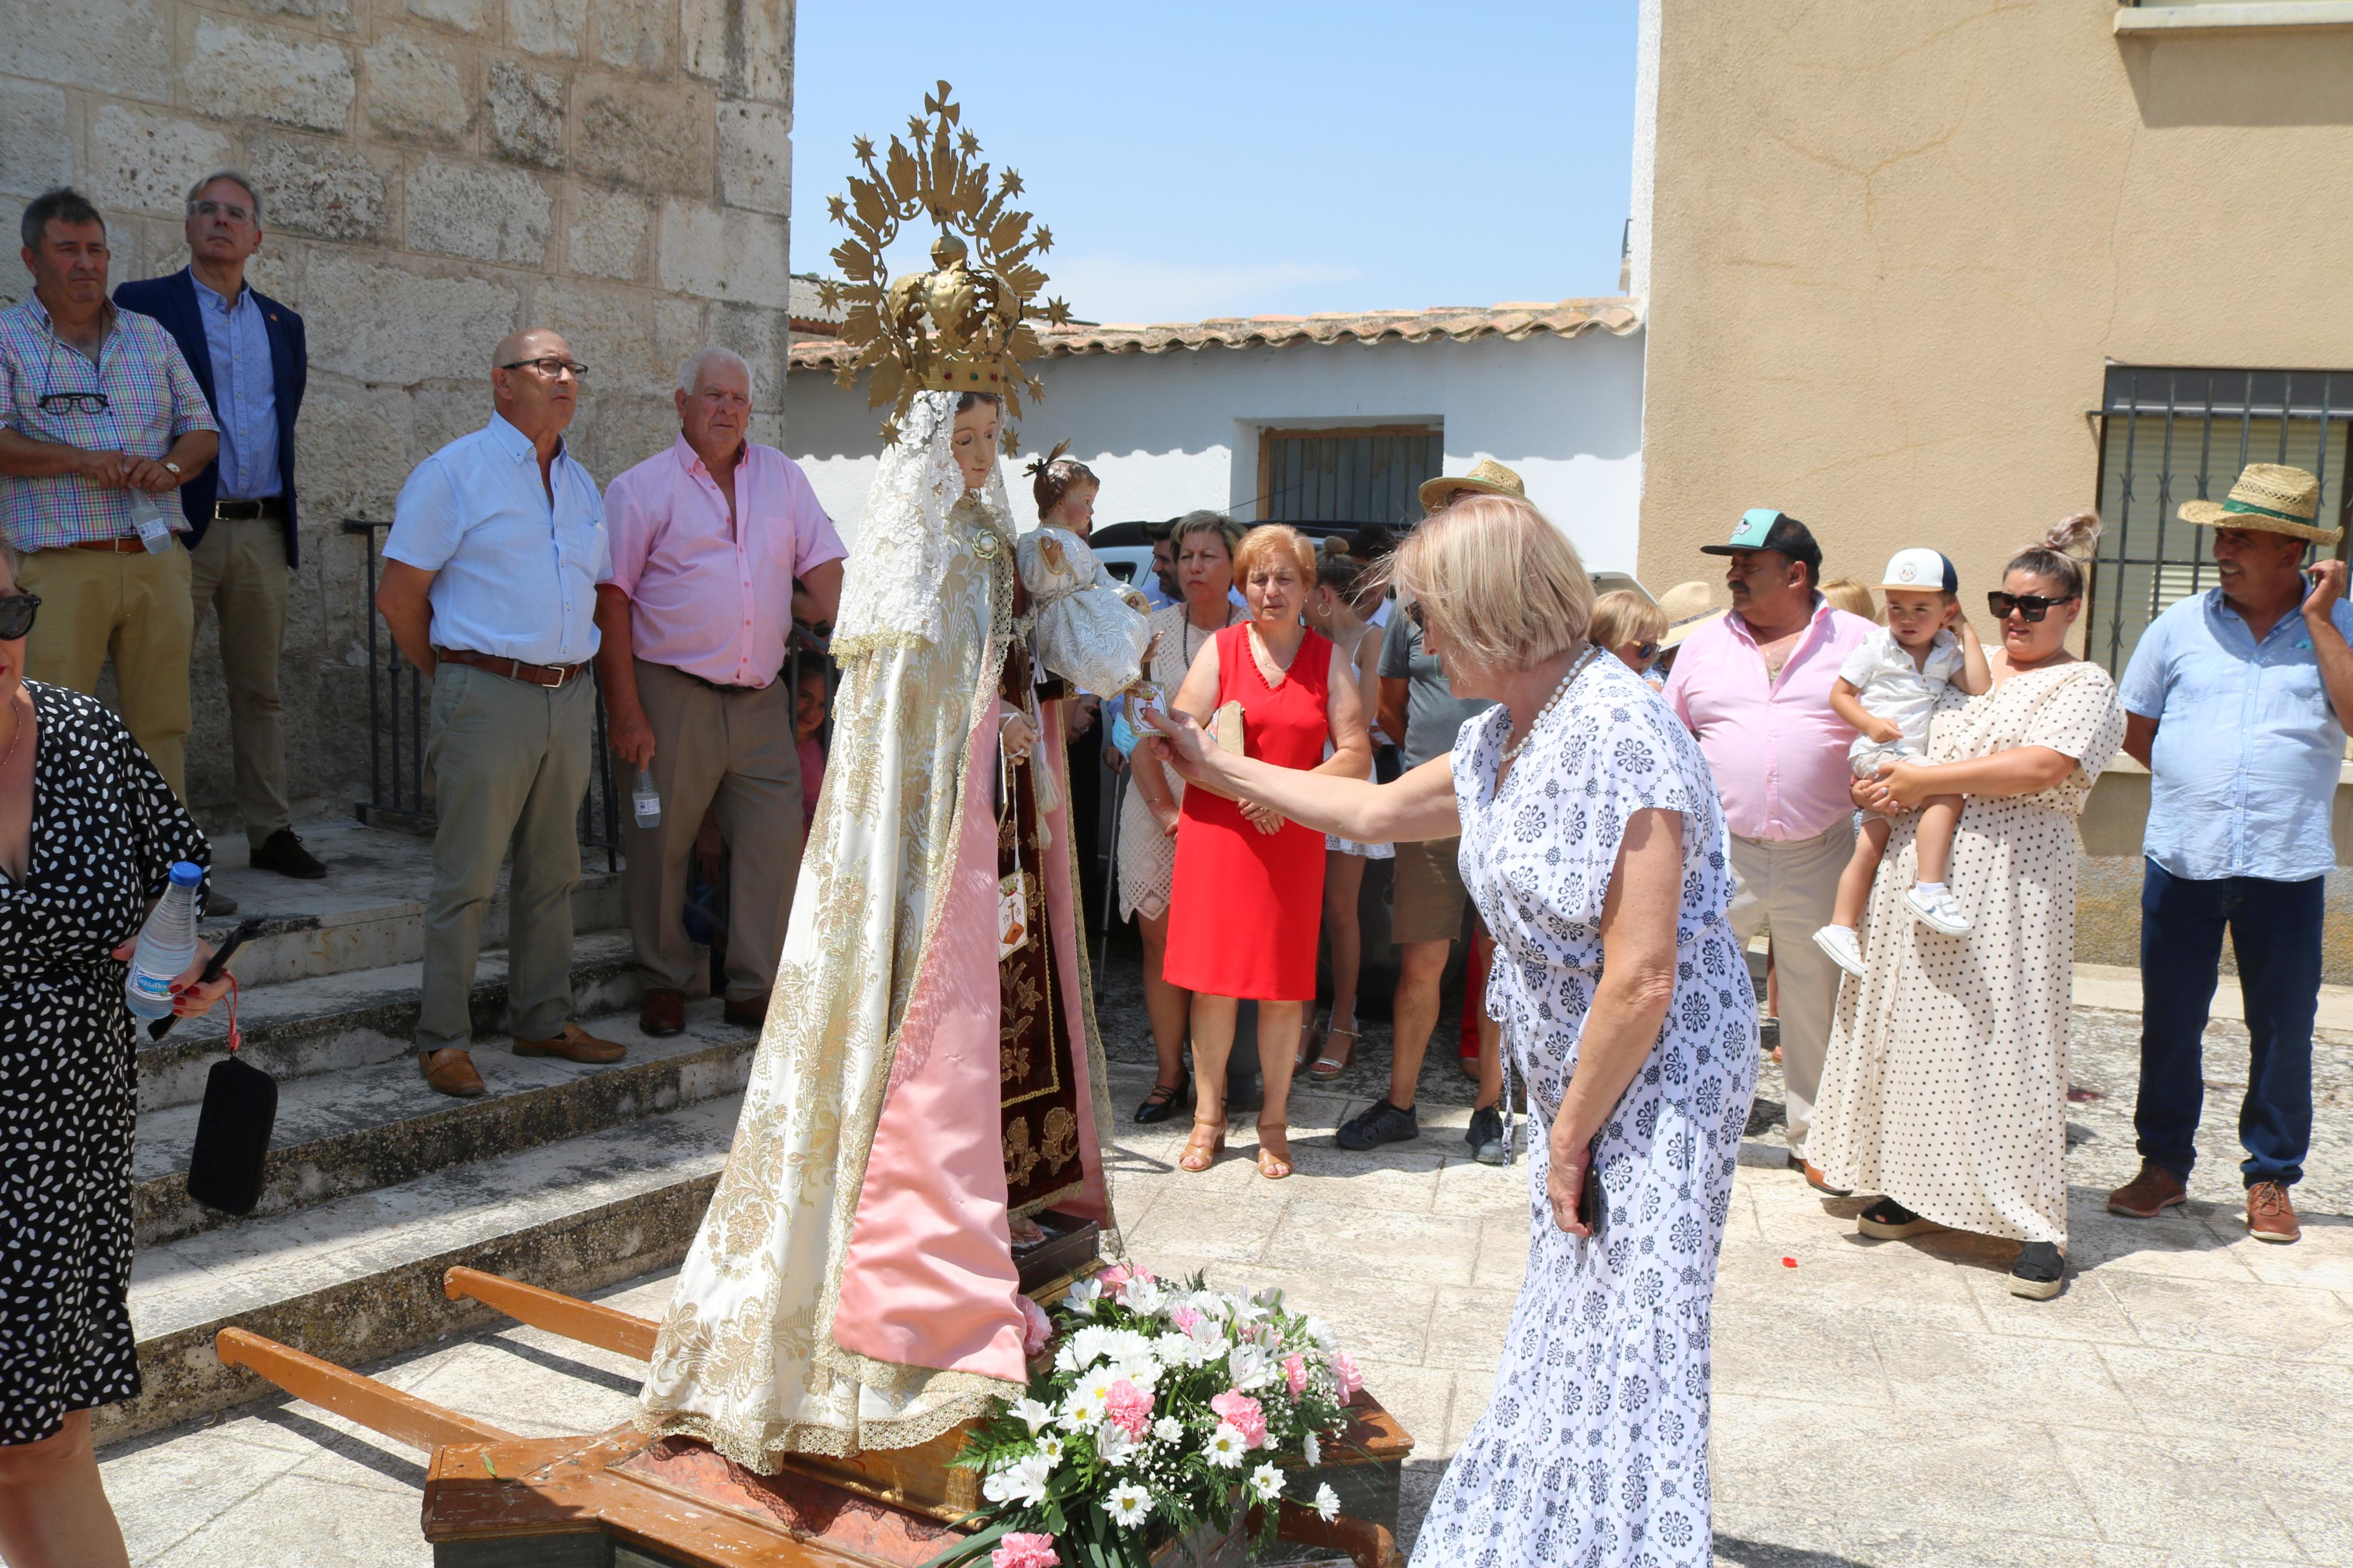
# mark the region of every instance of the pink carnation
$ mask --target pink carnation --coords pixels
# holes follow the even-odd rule
[[[1334,1369],[1342,1405],[1349,1403],[1363,1386],[1363,1377],[1352,1356],[1347,1352],[1340,1352],[1335,1359]]]
[[[1105,1402],[1105,1416],[1130,1436],[1141,1439],[1152,1426],[1153,1397],[1140,1389],[1130,1379],[1121,1378],[1113,1383],[1108,1391]]]
[[[1307,1382],[1307,1374],[1303,1356],[1294,1352],[1284,1357],[1282,1363],[1289,1393],[1295,1399],[1304,1391]]]
[[[1054,1549],[1052,1535],[1036,1532],[1009,1532],[1001,1538],[1000,1543],[990,1555],[991,1568],[1060,1568],[1061,1560]]]
[[[1178,1331],[1190,1335],[1203,1320],[1200,1312],[1193,1307],[1187,1306],[1178,1309],[1173,1316],[1172,1321]]]
[[[1266,1424],[1261,1406],[1258,1401],[1237,1391],[1230,1390],[1214,1396],[1209,1402],[1211,1410],[1241,1434],[1248,1447],[1255,1448],[1263,1445],[1266,1434]]]
[[[1116,1295],[1134,1275],[1127,1265],[1113,1265],[1100,1271],[1096,1279],[1105,1292]]]
[[[1034,1357],[1043,1350],[1051,1339],[1052,1330],[1048,1315],[1025,1293],[1017,1296],[1024,1321],[1024,1355]]]

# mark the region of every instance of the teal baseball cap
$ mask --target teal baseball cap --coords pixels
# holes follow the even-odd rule
[[[1813,580],[1820,577],[1820,549],[1804,523],[1774,508],[1757,508],[1745,511],[1726,543],[1701,546],[1701,552],[1725,555],[1752,551],[1770,551],[1807,564]]]

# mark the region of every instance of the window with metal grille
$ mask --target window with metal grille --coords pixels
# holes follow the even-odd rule
[[[2223,499],[2246,463],[2270,461],[2308,469],[2321,480],[2319,527],[2344,527],[2348,515],[2348,427],[2353,427],[2353,374],[2110,366],[2101,409],[2102,443],[2099,509],[2104,523],[2087,605],[2087,653],[2120,678],[2144,629],[2166,607],[2216,584],[2209,531],[2181,520],[2177,510],[2186,500]]]
[[[1409,526],[1423,515],[1416,493],[1423,481],[1442,472],[1442,426],[1431,425],[1394,425],[1297,430],[1268,429],[1261,433],[1258,514],[1260,521],[1372,523]]]

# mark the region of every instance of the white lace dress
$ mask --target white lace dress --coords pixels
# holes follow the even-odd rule
[[[1754,992],[1727,919],[1732,887],[1726,834],[1712,778],[1694,742],[1630,670],[1606,658],[1589,667],[1535,734],[1499,792],[1493,787],[1511,717],[1499,706],[1464,723],[1452,753],[1464,880],[1497,944],[1486,995],[1530,1092],[1530,1259],[1488,1408],[1449,1468],[1425,1518],[1412,1562],[1419,1568],[1703,1568],[1713,1561],[1708,1470],[1710,1320],[1714,1279],[1758,1058]],[[1604,1129],[1597,1156],[1609,1205],[1602,1237],[1591,1244],[1559,1230],[1546,1204],[1547,1125],[1577,1063],[1578,1040],[1602,963],[1599,920],[1629,815],[1650,807],[1683,813],[1684,875],[1678,933],[1678,984],[1660,1040]]]

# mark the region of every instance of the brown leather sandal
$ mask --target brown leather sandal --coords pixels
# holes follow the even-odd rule
[[[1215,1122],[1196,1120],[1187,1146],[1177,1163],[1179,1169],[1191,1173],[1202,1173],[1209,1169],[1225,1147],[1225,1125],[1222,1117]],[[1205,1131],[1213,1133],[1213,1137],[1204,1140]]]
[[[1256,1158],[1259,1173],[1264,1179],[1276,1180],[1288,1178],[1293,1172],[1287,1138],[1287,1123],[1262,1123],[1258,1124],[1260,1145]],[[1281,1144],[1279,1153],[1269,1145],[1271,1137]]]

